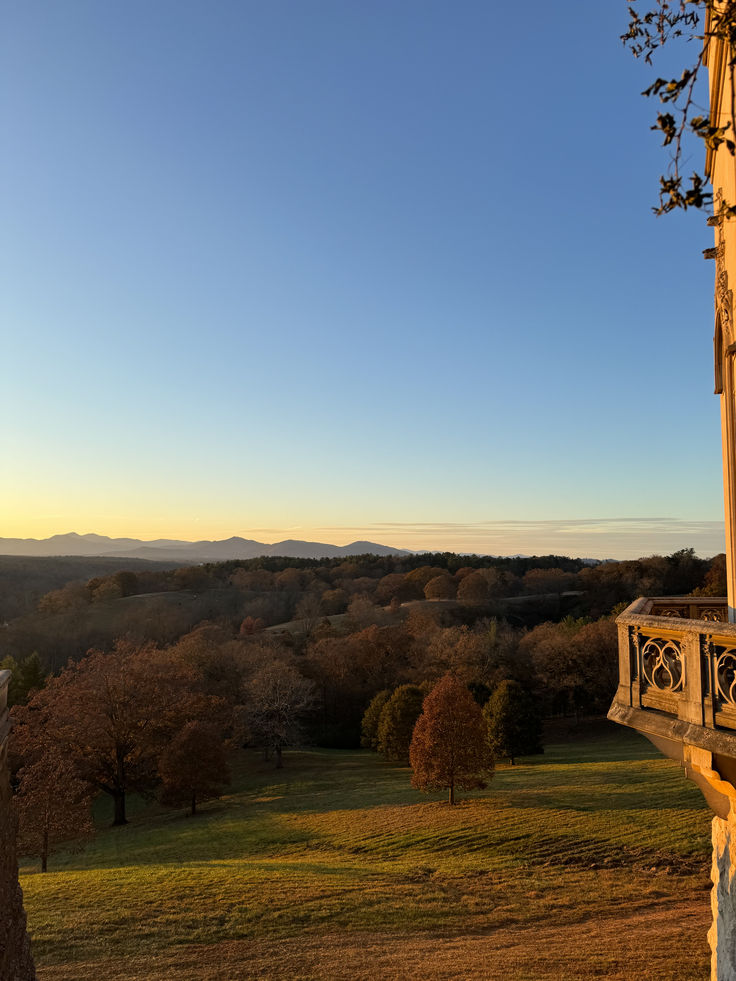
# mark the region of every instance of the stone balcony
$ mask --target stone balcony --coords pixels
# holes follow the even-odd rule
[[[663,752],[683,765],[687,775],[699,785],[716,814],[722,817],[727,815],[736,784],[736,624],[727,623],[728,608],[726,598],[696,597],[657,597],[636,599],[617,619],[619,644],[619,684],[609,712],[609,719],[636,729],[648,738]]]

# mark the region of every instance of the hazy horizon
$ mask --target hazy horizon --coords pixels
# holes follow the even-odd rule
[[[725,550],[725,534],[723,521],[689,521],[664,518],[593,518],[587,519],[524,521],[494,521],[471,523],[412,523],[386,522],[347,527],[334,525],[318,527],[303,526],[238,528],[229,532],[208,534],[203,529],[194,535],[166,532],[155,534],[81,527],[40,534],[4,534],[0,537],[39,540],[59,535],[75,534],[137,539],[145,543],[162,539],[186,541],[218,541],[234,537],[259,541],[269,545],[290,539],[344,546],[356,541],[369,541],[386,546],[414,551],[445,551],[494,555],[537,554],[556,554],[579,558],[616,559],[637,558],[653,554],[669,554],[682,548],[692,547],[701,557],[710,557]]]

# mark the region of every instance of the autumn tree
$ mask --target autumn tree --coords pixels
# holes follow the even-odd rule
[[[406,597],[407,593],[411,593],[411,589],[407,589],[404,575],[399,573],[389,573],[380,579],[377,585],[375,595],[376,602],[382,605],[388,605],[394,599],[398,599],[399,602]]]
[[[498,685],[486,704],[483,713],[487,727],[489,747],[494,758],[507,758],[513,766],[517,757],[536,754],[543,751],[541,742],[542,720],[534,699],[519,683],[513,680],[505,680]]]
[[[314,685],[290,665],[281,660],[266,665],[256,672],[247,685],[247,715],[250,731],[264,748],[275,753],[277,769],[283,767],[282,754],[285,748],[297,744],[301,740],[303,719],[315,702]]]
[[[363,716],[361,727],[361,746],[375,751],[378,747],[378,729],[381,713],[392,693],[387,689],[383,689],[376,694],[369,704]]]
[[[376,622],[379,617],[379,611],[370,598],[366,595],[357,595],[351,601],[347,609],[350,624],[353,629],[362,629]]]
[[[406,762],[409,758],[409,749],[415,724],[422,710],[423,692],[418,686],[408,684],[397,687],[381,711],[377,733],[377,749],[388,760]]]
[[[313,592],[308,592],[302,596],[295,608],[294,618],[301,621],[303,632],[307,635],[311,634],[320,619],[322,612],[321,599],[320,594]]]
[[[40,598],[37,609],[43,614],[53,614],[81,610],[91,602],[91,595],[85,582],[72,582],[59,589],[53,590]]]
[[[231,705],[237,701],[242,681],[242,670],[239,662],[240,644],[219,624],[205,621],[181,637],[170,650],[171,654],[179,659],[196,674],[199,687],[209,695],[216,696]]]
[[[520,652],[530,658],[548,704],[548,710],[566,713],[572,711],[578,718],[582,712],[604,710],[610,702],[617,684],[618,668],[617,632],[614,621],[603,619],[590,623],[569,617],[558,623],[545,622],[527,633],[520,642]]]
[[[150,790],[156,783],[158,758],[168,741],[188,721],[208,715],[219,708],[219,700],[197,691],[197,673],[178,658],[149,644],[141,646],[119,641],[112,653],[93,652],[79,662],[71,663],[31,698],[27,706],[14,710],[15,725],[13,736],[16,748],[25,761],[33,758],[39,732],[44,731],[74,767],[80,778],[96,789],[110,795],[114,804],[114,825],[126,824],[126,796],[129,790]]]
[[[347,592],[344,589],[338,588],[336,589],[328,589],[323,592],[321,598],[321,606],[323,611],[326,616],[332,616],[341,614],[346,611],[349,600]]]
[[[486,730],[480,707],[466,687],[448,673],[440,679],[424,700],[423,710],[416,723],[410,748],[410,764],[413,770],[412,785],[423,791],[447,789],[451,806],[455,803],[455,789],[467,790],[485,787],[493,771],[493,760],[486,737]]]
[[[174,737],[161,755],[158,768],[162,783],[161,799],[164,804],[172,806],[189,805],[191,816],[196,813],[197,804],[219,797],[230,782],[230,774],[221,737],[215,727],[196,720],[186,724]]]
[[[726,558],[725,553],[720,553],[712,558],[710,562],[710,566],[704,578],[703,586],[693,589],[692,594],[703,596],[716,596],[721,597],[727,595]]]
[[[459,602],[470,605],[481,605],[487,602],[489,595],[489,587],[485,578],[477,572],[472,572],[462,578],[458,586],[457,593],[457,598]]]
[[[137,573],[127,570],[123,570],[113,574],[113,578],[119,586],[121,590],[122,596],[127,597],[136,594],[139,590],[139,583]]]
[[[575,574],[565,572],[559,568],[546,569],[534,568],[527,571],[523,578],[524,589],[529,594],[561,593],[574,587],[576,578]]]
[[[279,589],[294,593],[298,593],[307,585],[308,579],[308,575],[304,570],[293,567],[288,567],[277,574],[275,578],[275,583]]]
[[[445,573],[434,577],[428,581],[424,587],[424,595],[427,600],[451,600],[455,598],[457,591],[457,584],[454,578],[448,574]]]
[[[122,588],[111,576],[100,580],[91,593],[92,600],[95,602],[102,602],[114,600],[122,598],[123,594]]]
[[[241,622],[239,630],[239,636],[242,638],[252,636],[264,629],[266,624],[262,617],[255,618],[249,614]]]
[[[50,750],[47,746],[47,751],[33,762],[23,767],[18,774],[18,787],[14,800],[19,822],[18,842],[21,853],[40,857],[42,873],[47,871],[49,856],[60,847],[93,835],[91,812],[92,794],[88,783],[80,779],[72,762],[56,750]]]
[[[576,635],[574,646],[584,683],[584,695],[581,707],[587,711],[606,711],[615,692],[618,682],[618,637],[616,623],[610,619],[604,618],[594,622],[583,625]]]
[[[491,686],[506,677],[512,676],[522,668],[515,657],[519,634],[503,622],[485,619],[477,621],[472,628],[465,624],[433,631],[427,637],[424,645],[417,645],[414,652],[417,671],[426,677],[438,678],[449,671],[466,681],[483,682]]]
[[[361,734],[361,720],[367,704],[376,691],[394,687],[406,669],[411,639],[401,625],[382,627],[374,625],[347,636],[314,638],[304,662],[303,672],[315,681],[320,691],[320,738],[323,744],[335,746],[354,746],[359,743]]]
[[[424,589],[429,581],[434,578],[445,574],[447,570],[437,567],[423,565],[405,574],[403,586],[403,598],[408,599],[420,599],[424,598]]]
[[[173,581],[177,590],[184,590],[197,592],[206,589],[212,585],[208,571],[204,567],[197,565],[192,566],[187,566],[176,569],[173,574]]]

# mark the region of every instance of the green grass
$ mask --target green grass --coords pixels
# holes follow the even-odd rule
[[[581,978],[597,976],[597,964],[612,978],[698,978],[707,973],[709,814],[697,789],[643,740],[624,730],[600,727],[576,743],[551,745],[544,756],[499,770],[487,790],[469,794],[453,809],[438,795],[426,797],[410,789],[408,769],[387,765],[369,753],[317,750],[286,754],[284,771],[274,771],[254,753],[242,753],[234,760],[235,778],[230,794],[192,819],[138,800],[131,808],[133,820],[126,828],[103,828],[84,852],[53,856],[47,875],[24,866],[22,882],[40,978],[81,978],[414,977],[480,977]],[[671,948],[651,953],[652,938],[665,936],[674,929]],[[629,963],[639,949],[647,968]],[[546,936],[543,964],[536,944]],[[570,940],[591,932],[587,945]],[[451,973],[459,955],[463,970]]]

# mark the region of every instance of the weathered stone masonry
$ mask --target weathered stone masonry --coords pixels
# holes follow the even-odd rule
[[[7,690],[10,679],[10,671],[1,671],[0,676],[0,981],[35,981],[36,976],[31,954],[21,890],[18,880],[18,871],[15,839],[16,829],[11,803],[11,795],[7,762],[7,740],[9,729],[9,719],[7,707]]]

